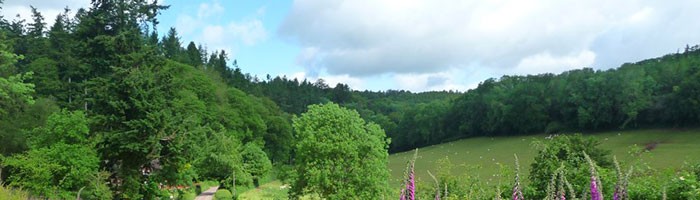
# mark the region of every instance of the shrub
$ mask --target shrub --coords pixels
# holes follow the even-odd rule
[[[614,179],[607,179],[611,173],[608,169],[613,165],[609,157],[610,151],[601,149],[597,146],[601,143],[596,139],[592,137],[584,137],[578,133],[573,135],[560,135],[544,141],[538,141],[533,144],[537,150],[537,154],[534,161],[531,165],[530,173],[529,177],[530,181],[530,185],[535,191],[534,195],[527,197],[527,199],[541,199],[545,197],[545,192],[552,176],[562,165],[566,170],[566,179],[574,186],[574,190],[580,193],[587,188],[586,183],[590,183],[590,172],[584,154],[588,154],[595,163],[603,169],[597,170],[603,180],[603,185],[610,186],[614,185],[608,182]]]
[[[692,168],[687,168],[675,174],[675,176],[671,177],[666,190],[667,195],[667,199],[671,200],[682,199],[689,200],[693,200],[700,199],[700,180]]]
[[[214,198],[218,200],[222,200],[233,199],[233,196],[230,191],[225,189],[220,189],[222,190],[219,190],[215,193]]]

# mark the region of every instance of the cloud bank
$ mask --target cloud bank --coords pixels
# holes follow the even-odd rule
[[[406,89],[420,90],[441,89],[462,89],[471,87],[485,78],[509,74],[557,73],[571,69],[584,67],[603,68],[616,67],[623,63],[670,53],[687,44],[700,44],[700,23],[695,22],[700,18],[700,2],[690,0],[668,1],[621,0],[617,1],[596,0],[584,1],[539,0],[531,1],[507,0],[486,1],[472,0],[447,0],[441,1],[419,0],[296,0],[277,33],[287,41],[301,46],[302,50],[297,57],[297,63],[305,67],[306,74],[315,75],[324,72],[330,75],[360,79],[388,74],[393,74],[395,84]],[[483,76],[469,76],[476,73]]]
[[[224,50],[229,53],[229,57],[233,57],[239,47],[244,46],[253,46],[267,39],[268,33],[260,19],[265,15],[265,8],[260,8],[253,14],[241,20],[231,20],[225,19],[226,8],[217,0],[208,1],[208,0],[199,4],[196,16],[184,13],[180,13],[176,19],[175,28],[184,36],[191,36],[187,38],[194,38],[196,42],[206,44],[208,49],[217,50]],[[220,18],[225,20],[219,23]]]

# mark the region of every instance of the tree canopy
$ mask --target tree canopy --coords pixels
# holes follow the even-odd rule
[[[388,155],[387,150],[389,141],[380,127],[373,123],[364,121],[357,112],[343,108],[333,103],[309,106],[309,110],[293,120],[293,125],[295,132],[295,174],[290,194],[294,199],[306,194],[318,194],[321,198],[336,199],[370,199],[386,193],[388,177],[387,162]]]

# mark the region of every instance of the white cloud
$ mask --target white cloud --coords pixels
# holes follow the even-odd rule
[[[74,11],[80,8],[87,8],[90,4],[90,0],[67,0],[57,1],[35,0],[5,0],[2,6],[1,14],[6,19],[11,21],[15,19],[17,14],[20,14],[20,19],[24,19],[27,23],[32,22],[30,6],[34,6],[41,13],[49,27],[55,22],[56,16],[63,12],[66,7]]]
[[[334,87],[339,83],[347,84],[351,89],[356,90],[363,90],[365,89],[364,85],[364,81],[358,78],[352,77],[346,74],[342,74],[344,75],[330,75],[319,77],[320,78],[324,80],[329,86],[330,87]]]
[[[328,75],[317,77],[319,76],[310,76],[303,72],[296,72],[287,77],[290,79],[297,79],[298,81],[302,81],[306,79],[307,81],[314,82],[318,79],[323,79],[326,84],[330,87],[335,87],[339,83],[347,84],[351,89],[356,90],[364,90],[366,89],[364,80],[358,78],[352,77],[346,74],[342,75]],[[286,76],[284,75],[278,75],[281,76]]]
[[[254,45],[258,42],[267,39],[267,33],[261,21],[257,19],[253,19],[248,21],[236,22],[232,22],[228,25],[228,29],[232,36],[238,38],[246,45],[250,46]]]
[[[591,67],[595,60],[596,55],[593,51],[585,50],[575,54],[560,56],[555,56],[548,52],[540,53],[523,58],[511,72],[515,74],[523,75],[547,73],[560,73],[569,70],[584,67]]]
[[[306,73],[304,72],[298,72],[294,73],[288,78],[293,79],[298,79],[296,80],[302,81],[306,79]],[[281,74],[280,76],[282,76]]]
[[[219,3],[220,2],[216,0],[210,3],[201,3],[199,6],[197,14],[198,18],[205,18],[222,14],[224,11],[224,7]]]
[[[623,63],[665,54],[685,45],[700,43],[700,36],[695,32],[700,29],[700,23],[695,22],[700,16],[700,2],[689,0],[662,2],[635,0],[608,1],[604,0],[576,1],[544,0],[527,1],[511,0],[484,1],[478,0],[447,0],[443,1],[417,0],[396,1],[390,0],[308,0],[295,1],[290,12],[279,29],[278,34],[303,49],[297,57],[297,63],[302,64],[310,75],[322,71],[332,75],[344,74],[364,79],[385,74],[394,74],[399,84],[419,91],[437,87],[428,85],[431,76],[434,83],[439,74],[452,70],[463,72],[482,71],[483,76],[462,80],[450,77],[441,87],[456,86],[467,88],[488,77],[515,73],[520,74],[554,72],[583,67],[606,68],[618,66]]]
[[[393,79],[397,88],[392,89],[400,89],[418,92],[427,91],[439,91],[446,90],[465,91],[475,87],[479,82],[471,83],[466,83],[459,81],[469,76],[464,70],[453,68],[442,72],[430,73],[420,73],[394,74]]]
[[[206,45],[208,49],[215,50],[224,50],[229,53],[229,57],[234,57],[238,49],[242,46],[253,46],[268,39],[267,32],[261,19],[265,14],[265,7],[258,8],[255,12],[241,20],[231,20],[220,23],[219,21],[225,17],[224,13],[226,8],[217,0],[200,3],[197,11],[197,15],[193,17],[191,14],[180,13],[176,21],[176,28],[184,38],[191,38]]]
[[[207,25],[201,29],[201,32],[196,40],[203,43],[208,45],[207,48],[214,50],[223,50],[227,52],[230,56],[232,53],[233,45],[225,42],[227,37],[226,31],[223,26],[215,25]]]
[[[219,25],[207,25],[200,29],[202,33],[194,33],[199,35],[196,40],[208,44],[209,48],[217,50],[224,50],[229,53],[230,56],[236,53],[236,49],[241,45],[252,46],[259,42],[264,41],[267,37],[267,33],[259,20],[251,20],[253,21],[236,22],[232,22],[225,26]]]
[[[175,27],[178,32],[183,35],[188,35],[199,29],[200,22],[196,19],[188,15],[179,15],[176,20],[176,22]]]

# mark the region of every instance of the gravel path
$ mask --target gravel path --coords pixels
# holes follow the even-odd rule
[[[218,189],[218,186],[213,186],[215,187],[212,187],[203,192],[194,199],[196,200],[212,200],[214,196],[214,195]]]

